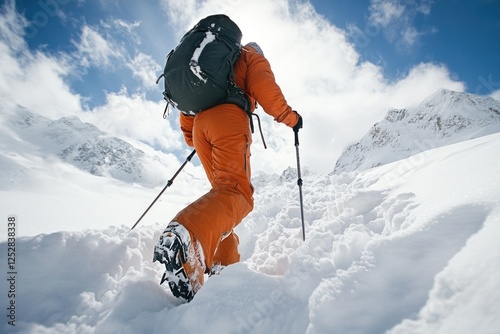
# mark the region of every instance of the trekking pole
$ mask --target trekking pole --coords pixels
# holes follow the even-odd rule
[[[297,167],[298,179],[297,183],[299,187],[299,195],[300,201],[301,215],[302,229],[302,233],[303,241],[305,241],[305,231],[304,214],[303,203],[302,186],[303,182],[301,176],[300,159],[299,150],[298,127],[296,130],[294,127],[295,141],[296,153],[297,163]]]
[[[189,155],[181,166],[170,180],[168,180],[167,184],[154,200],[140,217],[130,230],[133,230],[138,224],[141,220],[155,203],[165,191],[167,188],[171,186],[174,180],[184,167],[192,158],[195,154],[197,150],[193,150],[190,155]]]

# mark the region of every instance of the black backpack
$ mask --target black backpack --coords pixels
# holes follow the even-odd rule
[[[241,53],[241,42],[242,34],[238,26],[226,15],[212,15],[203,19],[184,35],[177,47],[168,54],[164,72],[158,79],[164,77],[165,89],[163,95],[168,104],[172,104],[184,114],[193,115],[219,104],[226,103],[233,103],[249,113],[249,102],[243,91],[235,85],[233,78],[233,66]]]

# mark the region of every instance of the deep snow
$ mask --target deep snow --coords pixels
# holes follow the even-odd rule
[[[46,231],[75,230],[71,232],[58,232],[17,238],[16,331],[26,333],[382,333],[500,333],[500,291],[498,287],[500,247],[500,180],[497,173],[500,162],[500,133],[427,151],[403,160],[365,171],[336,175],[316,174],[303,169],[306,228],[306,242],[301,239],[296,172],[291,168],[280,176],[260,174],[254,176],[256,208],[237,228],[241,241],[242,262],[224,269],[221,274],[210,278],[191,303],[185,304],[173,297],[166,287],[158,285],[161,275],[161,266],[152,262],[152,249],[162,229],[176,209],[193,199],[182,193],[189,167],[153,211],[150,217],[133,232],[129,228],[156,192],[91,176],[81,182],[81,171],[65,170],[73,182],[58,182],[53,189],[51,179],[41,180],[43,192],[35,193],[20,190],[0,191],[2,216],[13,213],[18,214],[20,231],[38,231],[36,218],[29,215],[29,205],[42,204],[47,212],[57,211],[56,220]],[[70,228],[78,201],[94,197],[86,216],[82,208],[78,213],[78,225]],[[11,207],[20,199],[29,199],[27,207],[16,209]],[[119,227],[109,226],[114,214],[124,223]],[[6,332],[13,331],[4,318],[1,327]],[[7,294],[6,280],[2,279],[1,294]],[[2,295],[0,309],[6,310],[6,299]],[[1,254],[5,254],[7,244],[1,243]],[[82,232],[84,226],[92,227]]]

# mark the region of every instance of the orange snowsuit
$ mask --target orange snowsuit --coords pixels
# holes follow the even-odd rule
[[[237,225],[253,210],[253,187],[251,183],[250,156],[250,146],[252,142],[249,117],[244,111],[234,104],[222,104],[203,111],[195,116],[190,116],[180,113],[180,124],[187,144],[195,148],[212,187],[210,191],[178,213],[174,220],[180,223],[196,237],[202,246],[208,272],[214,263],[228,265],[240,261],[238,249],[239,239],[232,229]],[[256,43],[252,43],[242,48],[242,54],[234,65],[235,83],[245,92],[251,103],[251,112],[255,109],[257,101],[276,121],[292,127],[298,123],[298,116],[287,103],[280,88],[276,83],[269,63]]]

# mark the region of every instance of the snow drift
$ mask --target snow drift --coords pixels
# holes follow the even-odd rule
[[[61,232],[18,239],[18,316],[15,331],[27,333],[301,333],[492,333],[500,331],[500,321],[496,313],[500,306],[500,294],[496,277],[500,276],[499,245],[500,191],[497,168],[500,164],[500,133],[420,153],[413,157],[367,171],[327,175],[304,172],[304,193],[307,227],[305,243],[301,239],[297,186],[293,170],[286,171],[281,177],[262,174],[256,176],[256,210],[237,228],[241,239],[242,263],[225,268],[221,274],[210,278],[191,303],[184,304],[172,296],[166,287],[160,286],[161,266],[152,263],[152,248],[164,225],[143,226],[131,232],[127,226],[77,232]],[[2,324],[4,332],[13,330],[8,325]],[[5,255],[6,243],[1,243],[0,250]]]

